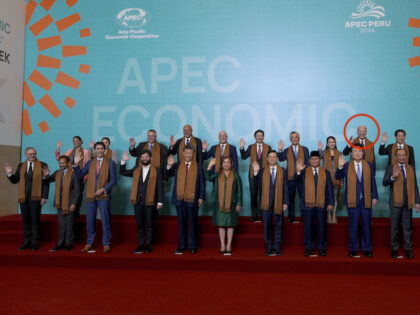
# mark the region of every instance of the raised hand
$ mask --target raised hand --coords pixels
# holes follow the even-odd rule
[[[175,146],[176,142],[174,138],[174,135],[171,135],[170,138],[170,147],[173,148]]]
[[[344,156],[345,155],[340,154],[339,161],[338,160],[338,165],[340,168],[344,167],[344,166],[346,162]]]
[[[60,150],[62,146],[62,142],[60,139],[57,143],[57,151],[61,151]]]
[[[10,164],[6,162],[5,164],[4,162],[4,166],[3,166],[5,170],[8,175],[13,173],[13,169],[11,165]]]
[[[323,149],[323,145],[321,140],[319,140],[318,143],[318,150],[322,150]]]
[[[284,142],[282,141],[284,140],[280,140],[278,143],[278,149],[279,151],[283,151],[283,150],[285,146]]]
[[[169,155],[167,159],[167,164],[170,169],[174,164],[175,162],[174,156],[173,155]]]
[[[258,162],[256,161],[255,160],[252,164],[252,166],[254,173],[258,173],[260,169],[260,166]]]
[[[122,161],[127,162],[129,159],[130,161],[129,152],[130,151],[126,151],[123,153],[122,160]]]
[[[299,172],[300,172],[305,169],[306,166],[303,161],[299,160],[297,160],[296,163],[296,171]]]
[[[135,147],[136,142],[134,138],[130,138],[129,141],[130,148],[131,147]]]
[[[89,144],[89,148],[92,149],[94,148],[94,140],[91,140]]]
[[[382,136],[382,143],[384,143],[384,144],[388,141],[388,137],[387,132],[384,132]]]
[[[354,136],[350,136],[350,138],[348,139],[350,143],[353,143],[354,138],[352,137]]]
[[[399,166],[397,165],[396,164],[393,168],[392,178],[393,176],[393,178],[397,178],[400,173],[400,171],[401,171]]]
[[[75,154],[74,157],[74,165],[76,165],[80,162],[81,158],[81,155],[80,154],[78,155]]]
[[[245,145],[245,142],[243,138],[241,138],[240,141],[240,149],[244,149]]]
[[[50,171],[46,165],[42,170],[44,178],[45,177],[46,177],[50,175]]]
[[[202,149],[204,153],[207,149],[208,147],[208,145],[207,140],[204,140],[202,143]]]

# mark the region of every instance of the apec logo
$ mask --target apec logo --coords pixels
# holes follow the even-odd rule
[[[371,0],[364,0],[359,3],[357,9],[357,13],[352,13],[350,17],[351,20],[345,22],[345,28],[348,29],[358,30],[361,33],[374,33],[381,29],[386,29],[391,27],[391,20],[387,20],[383,19],[385,16],[385,9],[383,6],[377,5]]]
[[[145,25],[149,22],[149,14],[145,11],[143,9],[137,8],[127,8],[118,13],[116,17],[117,21],[117,23],[121,26],[125,28],[139,28]]]

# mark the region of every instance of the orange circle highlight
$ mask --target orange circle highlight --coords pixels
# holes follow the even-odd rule
[[[378,123],[376,119],[369,115],[367,114],[362,113],[351,116],[344,125],[344,129],[343,131],[345,140],[351,147],[359,149],[364,150],[368,149],[374,146],[379,139],[380,135],[380,128]],[[371,119],[372,120],[373,120],[376,125],[378,130],[378,134],[374,142],[367,146],[363,147],[357,147],[352,143],[349,141],[346,135],[346,130],[348,125],[350,121],[357,117],[361,117],[360,116],[366,117]]]

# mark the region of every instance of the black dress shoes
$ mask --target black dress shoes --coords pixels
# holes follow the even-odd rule
[[[267,256],[271,256],[273,252],[271,249],[266,249],[265,254]]]
[[[294,221],[294,217],[289,217],[288,220],[289,223],[293,223]]]
[[[411,250],[406,250],[406,257],[409,259],[413,259],[414,257]]]
[[[177,248],[176,250],[175,248],[174,254],[179,255],[183,255],[183,252],[187,250],[184,248]]]
[[[304,256],[308,256],[312,255],[312,250],[306,250],[305,249]]]
[[[144,250],[144,246],[142,245],[138,245],[133,251],[134,254],[141,254]]]
[[[21,251],[31,248],[31,245],[29,244],[24,244],[17,249],[20,251]]]
[[[257,220],[257,218],[253,217],[252,217],[248,220],[251,222],[256,222]]]
[[[196,254],[198,251],[198,249],[190,249],[190,254]]]
[[[395,259],[396,258],[398,258],[398,251],[391,251],[391,257]]]
[[[64,248],[62,245],[56,245],[55,247],[49,250],[49,252],[55,252],[60,250]]]
[[[326,256],[327,254],[325,250],[319,250],[319,252],[318,252],[320,256]]]
[[[64,248],[65,251],[70,251],[74,248],[73,247],[70,243],[70,245],[65,245]]]
[[[363,251],[363,255],[369,258],[373,257],[373,255],[371,251]]]
[[[279,249],[275,251],[275,255],[278,256],[282,256],[282,251]]]
[[[39,248],[40,248],[38,244],[32,244],[31,248],[33,252],[34,251],[39,250]]]
[[[151,253],[152,249],[150,245],[148,245],[147,247],[146,245],[145,251],[147,254]]]
[[[354,251],[350,251],[349,253],[349,257],[354,257],[358,256],[358,252]]]

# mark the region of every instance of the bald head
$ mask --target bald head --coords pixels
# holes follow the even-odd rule
[[[367,127],[362,125],[363,126],[358,126],[357,131],[358,137],[361,139],[365,139],[367,134]]]
[[[184,137],[188,138],[192,136],[192,132],[193,130],[191,125],[188,124],[183,127],[183,131]]]
[[[228,137],[226,131],[220,131],[219,134],[218,139],[219,137],[219,141],[221,144],[225,144],[227,141]]]

